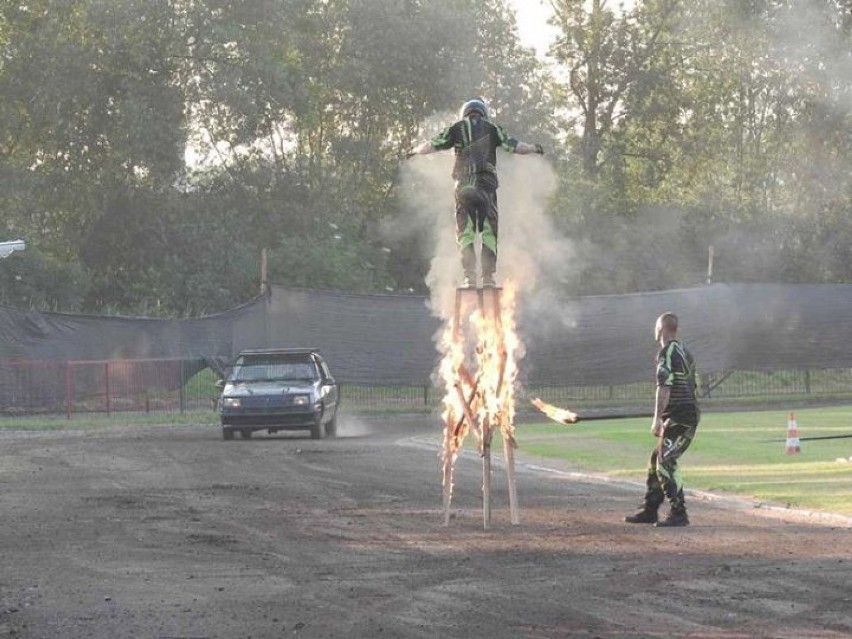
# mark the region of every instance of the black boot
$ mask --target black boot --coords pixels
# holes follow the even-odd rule
[[[640,511],[633,515],[626,516],[624,522],[638,524],[655,524],[658,520],[658,509],[665,499],[664,494],[657,477],[655,473],[649,471],[646,480],[646,490],[643,502]]]
[[[655,527],[684,527],[690,524],[685,507],[672,507],[665,519],[656,522]]]
[[[653,508],[648,506],[645,506],[634,515],[629,515],[625,517],[625,522],[635,524],[656,524],[658,520],[657,508]]]

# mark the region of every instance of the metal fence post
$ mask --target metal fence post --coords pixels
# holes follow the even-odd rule
[[[185,378],[185,360],[181,359],[179,362],[179,377],[180,381],[179,392],[179,402],[180,414],[182,415],[186,413],[186,394],[185,385],[186,381]]]
[[[106,408],[106,412],[109,417],[111,414],[110,391],[110,372],[109,361],[104,362],[105,380],[105,388]]]
[[[74,391],[73,382],[71,379],[71,362],[65,362],[65,416],[67,419],[71,419],[72,396]]]

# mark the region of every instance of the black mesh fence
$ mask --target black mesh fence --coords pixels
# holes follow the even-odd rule
[[[81,415],[163,414],[199,414],[199,419],[216,420],[217,374],[208,367],[188,377],[183,360],[115,360],[61,363],[20,362],[2,367],[3,375],[17,378],[15,383],[5,385],[19,390],[5,395],[1,415],[64,415],[70,418]],[[830,401],[834,403],[852,402],[852,369],[828,369],[809,371],[735,371],[705,380],[702,402],[706,407],[744,404],[784,405]],[[632,413],[651,411],[655,389],[651,381],[616,385],[519,385],[516,392],[518,412],[531,411],[529,400],[538,397],[555,404],[587,411],[606,409]],[[343,383],[341,390],[343,409],[349,412],[439,412],[444,391],[430,382],[422,385],[380,385]]]
[[[7,414],[43,412],[69,413],[90,412],[210,410],[216,393],[214,383],[223,366],[243,348],[286,347],[317,347],[323,352],[337,380],[343,385],[345,402],[354,410],[430,409],[439,405],[442,391],[436,387],[434,374],[439,357],[434,340],[441,327],[426,298],[403,295],[363,295],[273,287],[271,294],[221,314],[185,320],[89,316],[0,308],[0,412]],[[584,406],[650,404],[653,396],[654,320],[664,310],[679,314],[682,339],[696,357],[707,402],[746,398],[847,398],[852,387],[852,285],[714,285],[694,289],[556,300],[533,296],[519,299],[518,331],[526,349],[520,364],[519,398],[538,396],[560,403]]]

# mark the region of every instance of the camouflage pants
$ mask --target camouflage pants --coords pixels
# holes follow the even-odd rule
[[[678,461],[683,454],[687,450],[695,436],[697,425],[688,425],[675,423],[670,420],[665,421],[663,434],[659,439],[658,445],[650,455],[646,482],[645,509],[656,511],[664,500],[668,500],[673,512],[685,513],[685,504],[682,477],[678,467]]]
[[[475,235],[480,232],[482,241],[482,254],[481,259],[483,275],[493,275],[496,269],[498,228],[498,215],[496,185],[493,178],[487,174],[477,174],[465,179],[457,181],[455,194],[456,208],[456,237],[462,256],[463,269],[467,273],[475,270],[476,260],[474,249]]]

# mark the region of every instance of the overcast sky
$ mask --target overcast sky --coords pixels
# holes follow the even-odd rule
[[[509,0],[509,4],[514,8],[517,14],[519,34],[524,46],[534,47],[540,56],[544,53],[553,38],[554,29],[547,24],[547,19],[553,14],[548,0]]]
[[[516,12],[517,16],[519,33],[522,43],[526,46],[535,48],[539,56],[543,56],[555,36],[556,30],[547,24],[547,19],[552,15],[552,11],[549,0],[508,0],[510,5]],[[623,5],[624,9],[629,10],[635,5],[636,0],[621,0],[617,2],[609,3],[607,5],[618,10],[619,5]]]

